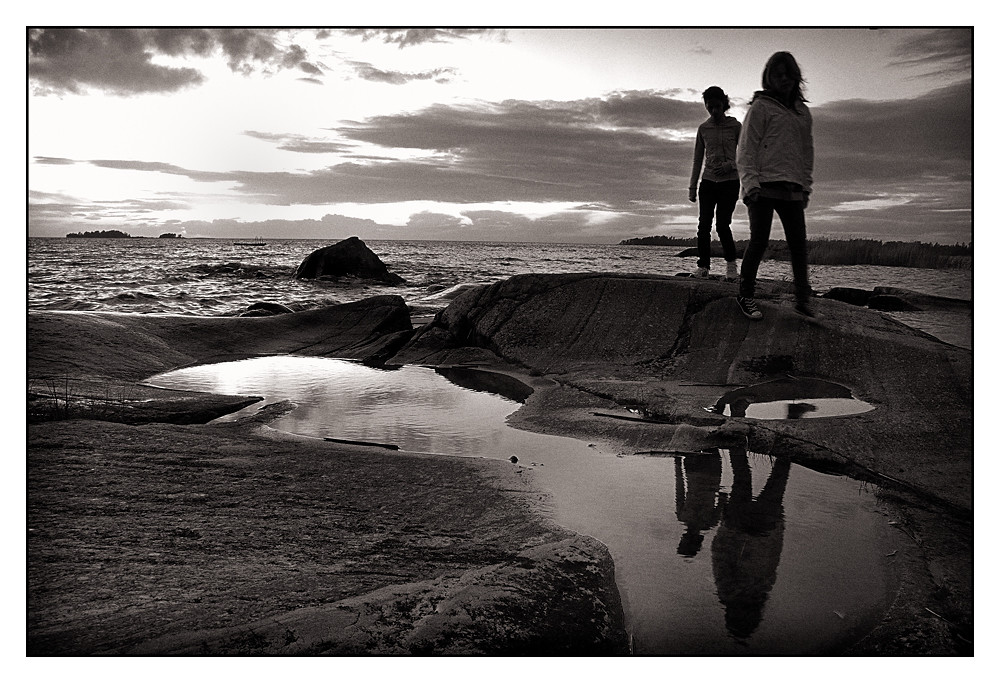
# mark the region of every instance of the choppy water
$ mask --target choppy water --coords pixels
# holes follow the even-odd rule
[[[201,315],[234,315],[258,301],[273,301],[296,309],[343,303],[388,292],[402,296],[417,315],[431,313],[446,305],[458,286],[493,282],[522,273],[598,272],[671,275],[694,270],[694,259],[674,257],[675,249],[643,246],[446,242],[371,241],[366,243],[392,271],[407,280],[400,288],[365,283],[337,284],[292,279],[292,272],[310,252],[339,240],[268,240],[265,247],[242,247],[223,239],[94,239],[32,238],[28,240],[28,310],[104,311]],[[972,274],[970,270],[938,270],[868,266],[812,266],[812,285],[819,293],[835,286],[858,287],[893,286],[950,298],[972,299]],[[892,316],[952,343],[971,348],[971,317],[963,314],[910,314]],[[783,280],[792,278],[788,262],[764,261],[759,276]]]

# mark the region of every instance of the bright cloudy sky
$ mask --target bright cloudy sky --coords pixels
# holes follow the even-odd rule
[[[696,207],[686,200],[696,127],[707,118],[699,93],[711,84],[723,87],[734,103],[730,114],[742,120],[769,54],[788,49],[801,63],[814,118],[815,189],[808,217],[811,236],[967,242],[972,239],[973,98],[971,29],[506,28],[502,29],[182,28],[28,29],[28,236],[60,236],[79,230],[120,229],[139,236],[178,231],[191,237],[273,236],[327,238],[606,242],[647,235],[695,235]],[[747,235],[745,210],[737,208],[737,238]]]

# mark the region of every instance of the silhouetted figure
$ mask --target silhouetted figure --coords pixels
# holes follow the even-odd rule
[[[701,548],[704,538],[704,532],[718,525],[721,509],[717,501],[721,483],[722,469],[721,456],[717,453],[700,456],[690,456],[675,459],[676,514],[678,521],[685,525],[685,530],[679,542],[677,552],[683,557],[694,557]]]
[[[737,165],[750,225],[750,240],[743,257],[738,302],[745,316],[754,320],[763,317],[754,299],[756,280],[759,265],[768,246],[773,216],[776,211],[781,221],[790,254],[797,301],[796,312],[811,318],[817,317],[811,306],[808,275],[805,212],[812,189],[813,155],[812,118],[802,91],[804,81],[798,64],[789,52],[776,52],[768,61],[762,75],[762,90],[755,93],[742,127],[737,156]]]
[[[790,461],[785,458],[775,459],[766,483],[759,496],[754,500],[752,493],[751,471],[745,448],[730,449],[730,460],[734,478],[731,492],[723,507],[721,522],[712,544],[712,563],[718,598],[725,608],[725,622],[728,632],[739,638],[746,638],[754,632],[761,622],[765,603],[774,584],[783,546],[783,497],[790,469]]]
[[[691,202],[699,201],[699,219],[697,237],[698,258],[696,276],[706,277],[710,270],[712,221],[714,212],[717,231],[727,265],[727,279],[737,279],[736,249],[731,230],[732,216],[739,198],[739,177],[736,166],[736,154],[740,135],[741,125],[736,119],[725,114],[730,107],[729,98],[719,86],[711,86],[703,92],[703,101],[711,117],[699,126],[696,136],[694,159],[688,197]],[[697,185],[703,162],[705,167],[700,186]]]

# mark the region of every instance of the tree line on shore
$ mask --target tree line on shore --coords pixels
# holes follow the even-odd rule
[[[936,243],[892,241],[887,242],[871,239],[849,239],[845,240],[815,239],[808,243],[810,263],[818,265],[866,265],[929,268],[972,268],[972,244],[943,245]],[[622,240],[620,245],[660,246],[681,249],[677,256],[697,256],[697,238],[691,237],[655,236]],[[785,240],[770,240],[765,258],[787,261],[791,259]],[[712,257],[723,258],[721,246],[713,241]],[[736,244],[738,253],[742,254],[749,240],[737,240]]]
[[[70,233],[65,236],[68,238],[132,238],[131,234],[117,230],[100,230],[98,231],[90,231],[75,233]],[[183,238],[183,235],[172,233],[159,234],[159,238],[176,239]]]

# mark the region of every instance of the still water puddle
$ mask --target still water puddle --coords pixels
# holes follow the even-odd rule
[[[817,379],[788,378],[765,382],[731,391],[725,394],[712,406],[705,410],[723,415],[759,419],[798,419],[841,416],[863,413],[872,410],[874,406],[853,397],[849,389],[839,384]]]
[[[348,361],[284,356],[181,369],[148,380],[158,386],[225,393],[264,395],[267,403],[288,398],[300,407],[270,425],[274,428],[304,435],[390,444],[402,450],[510,460],[532,469],[537,484],[550,492],[549,511],[558,524],[603,541],[612,553],[635,654],[816,654],[851,642],[875,624],[886,608],[891,587],[885,559],[893,551],[885,518],[877,512],[874,492],[847,478],[821,474],[781,459],[734,449],[676,458],[624,455],[569,438],[531,433],[509,427],[505,421],[531,390],[503,376],[463,368],[437,371],[415,365],[384,371]]]

